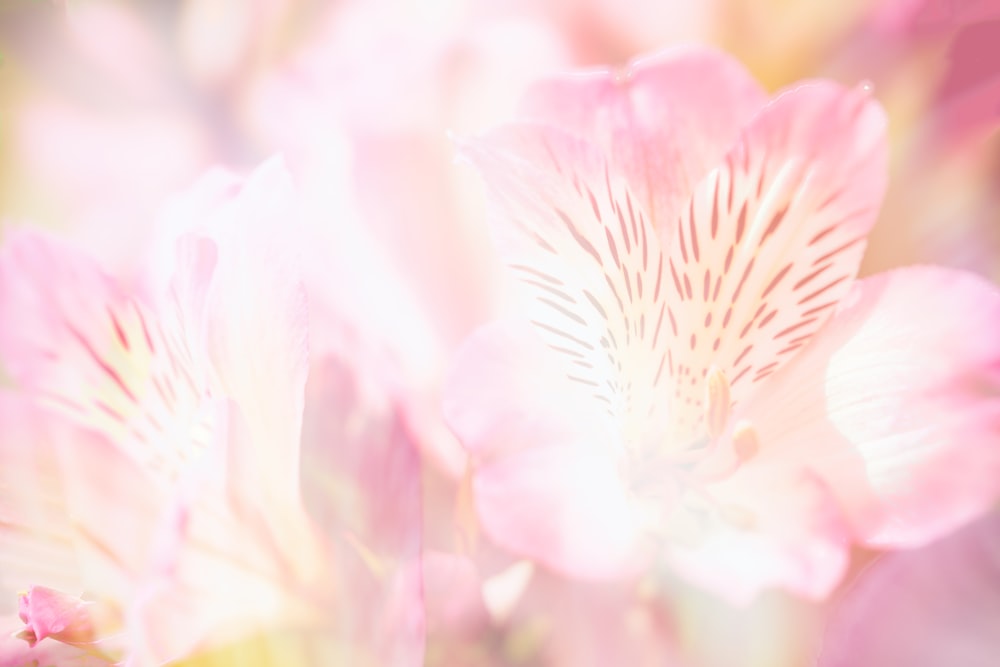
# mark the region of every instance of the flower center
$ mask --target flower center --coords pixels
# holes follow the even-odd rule
[[[665,447],[638,447],[627,450],[622,469],[623,478],[642,514],[645,516],[654,539],[689,544],[699,543],[705,537],[712,523],[720,520],[738,526],[746,526],[753,522],[750,513],[739,508],[728,507],[716,502],[706,487],[729,477],[744,463],[755,455],[759,447],[758,437],[751,423],[741,420],[731,425],[731,398],[729,382],[720,368],[712,367],[705,376],[703,405],[702,433],[680,449],[671,443]]]

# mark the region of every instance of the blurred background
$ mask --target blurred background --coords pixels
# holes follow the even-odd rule
[[[331,300],[408,364],[408,376],[429,387],[428,406],[450,349],[494,311],[498,287],[485,226],[483,194],[474,176],[455,164],[450,135],[471,135],[509,117],[523,88],[536,78],[576,67],[623,66],[632,58],[680,43],[705,42],[733,53],[773,92],[802,78],[829,77],[851,85],[867,80],[888,112],[892,145],[890,191],[869,247],[862,273],[926,261],[964,268],[1000,282],[1000,1],[996,0],[450,0],[172,0],[0,0],[0,227],[29,223],[62,231],[124,276],[139,272],[134,248],[146,241],[167,200],[216,166],[244,174],[273,154],[283,155],[330,250]],[[770,593],[748,610],[732,610],[679,583],[668,613],[652,593],[619,605],[613,591],[581,589],[548,575],[537,575],[516,611],[470,627],[469,612],[455,607],[454,590],[429,583],[428,664],[590,664],[571,657],[600,626],[602,614],[558,615],[571,602],[580,611],[591,605],[626,616],[632,637],[670,636],[671,651],[691,665],[804,665],[816,653],[826,608]],[[449,551],[454,481],[462,472],[461,454],[445,434],[431,435],[425,485],[428,550]],[[668,650],[653,641],[653,657],[636,658],[634,664],[661,664]],[[871,555],[858,554],[853,570],[862,569]]]

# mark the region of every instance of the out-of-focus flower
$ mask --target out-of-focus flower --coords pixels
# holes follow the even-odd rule
[[[3,585],[50,585],[116,611],[106,623],[88,617],[78,628],[96,640],[124,632],[121,649],[136,665],[157,664],[281,628],[315,634],[320,655],[352,656],[357,664],[418,664],[423,640],[419,579],[419,468],[405,437],[373,442],[366,456],[343,459],[339,434],[325,430],[301,445],[308,362],[308,310],[298,267],[298,233],[292,184],[279,162],[262,166],[244,185],[200,192],[192,226],[173,241],[178,252],[167,276],[149,275],[146,289],[128,290],[71,247],[31,232],[12,232],[0,261],[0,312],[5,323],[0,352],[22,395],[3,395],[2,479]],[[372,504],[396,493],[406,512]],[[288,664],[285,650],[255,664]],[[300,472],[305,463],[318,469],[306,480]],[[26,621],[40,640],[32,612]]]
[[[845,667],[851,665],[911,665],[915,667],[936,667],[940,665],[983,667],[995,664],[1000,645],[996,629],[1000,621],[1000,517],[993,515],[970,525],[948,537],[917,550],[889,554],[868,568],[845,594],[835,609],[817,664],[821,667]]]
[[[321,304],[357,323],[359,334],[382,346],[398,366],[405,407],[429,460],[456,478],[464,471],[464,453],[441,423],[439,404],[443,371],[459,342],[479,325],[495,316],[500,268],[488,239],[483,197],[468,173],[455,168],[450,132],[480,132],[511,114],[525,85],[569,61],[559,35],[536,22],[511,18],[487,19],[466,3],[414,3],[393,1],[347,3],[321,16],[302,47],[254,87],[245,108],[256,135],[269,144],[281,146],[304,189],[317,269],[307,281]]]
[[[6,110],[3,174],[4,214],[55,225],[73,220],[69,233],[80,243],[106,260],[119,255],[144,231],[138,221],[150,219],[163,197],[190,181],[211,162],[217,137],[200,126],[179,93],[182,87],[169,50],[140,8],[107,2],[65,3],[26,3],[6,6],[0,33],[4,49],[4,103]]]
[[[967,2],[944,0],[884,0],[872,5],[864,21],[851,33],[835,59],[835,68],[858,71],[866,66],[878,85],[904,82],[923,106],[935,140],[950,143],[960,143],[980,133],[984,126],[995,126],[1000,119],[1000,72],[995,63],[1000,51],[996,39],[1000,24],[1000,3],[995,0],[974,0]],[[923,76],[923,81],[915,81],[917,76]]]
[[[1000,349],[993,334],[1000,321],[1000,296],[973,276],[925,267],[854,280],[885,186],[885,118],[868,93],[825,82],[807,82],[768,99],[736,62],[710,51],[679,50],[636,64],[626,72],[603,72],[552,80],[527,95],[522,122],[467,144],[465,154],[482,172],[497,206],[493,228],[499,250],[526,292],[521,316],[483,328],[464,347],[447,391],[446,416],[474,460],[476,501],[483,527],[497,542],[567,573],[600,577],[622,575],[660,557],[691,580],[738,601],[765,587],[778,585],[808,596],[823,597],[841,578],[849,542],[892,547],[925,543],[984,511],[996,497],[1000,451],[991,446],[1000,413]]]
[[[0,618],[0,667],[32,667],[39,665],[58,667],[110,667],[114,664],[112,660],[101,655],[99,651],[90,646],[75,646],[54,641],[31,644],[22,636],[24,625],[19,617]]]
[[[973,270],[996,280],[1000,275],[1000,265],[995,260],[1000,243],[1000,230],[995,212],[1000,198],[997,160],[1000,123],[1000,45],[1000,4],[994,0],[951,2],[944,0],[887,0],[871,4],[866,15],[828,56],[824,71],[841,80],[862,77],[872,81],[889,114],[892,145],[892,175],[881,222],[873,232],[861,271],[862,275],[909,263],[931,261]]]

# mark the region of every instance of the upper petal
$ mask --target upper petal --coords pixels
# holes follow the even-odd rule
[[[165,527],[164,520],[169,501],[161,480],[99,433],[79,428],[63,417],[18,398],[3,396],[0,402],[0,460],[0,544],[3,548],[2,585],[23,588],[40,585],[75,593],[84,591],[120,609],[127,603],[155,557],[156,544]],[[101,633],[111,628],[99,627]]]
[[[296,202],[290,177],[279,160],[272,160],[256,170],[233,198],[199,213],[202,224],[194,233],[211,239],[217,247],[217,263],[205,300],[207,352],[224,393],[237,402],[247,420],[253,443],[251,473],[258,479],[260,493],[271,501],[294,504],[298,491],[298,452],[308,359],[308,314],[305,293],[298,271]]]
[[[884,273],[857,283],[827,327],[782,372],[766,383],[739,416],[754,423],[762,449],[750,465],[807,466],[817,473],[836,496],[857,538],[869,544],[900,546],[924,543],[990,508],[1000,491],[1000,447],[996,446],[1000,423],[1000,296],[995,287],[972,275],[943,269],[917,268]]]
[[[829,82],[806,83],[780,95],[754,119],[721,164],[699,183],[686,209],[680,214],[666,258],[668,291],[668,347],[672,356],[671,420],[682,443],[697,435],[704,414],[702,380],[714,365],[727,376],[734,405],[749,395],[762,379],[778,370],[823,325],[857,273],[869,229],[875,221],[886,183],[885,115],[864,89],[850,90]]]
[[[352,643],[389,665],[416,665],[422,660],[424,645],[424,617],[422,579],[423,513],[420,462],[413,433],[408,429],[402,405],[374,376],[373,369],[358,359],[328,355],[314,364],[308,385],[303,441],[303,495],[309,515],[336,546],[335,566],[326,568],[344,581],[339,596],[347,600],[337,625]]]
[[[202,447],[198,438],[188,437],[196,425],[205,383],[179,319],[158,316],[151,308],[102,271],[92,259],[56,239],[26,230],[10,234],[0,255],[0,319],[6,324],[0,331],[0,354],[11,374],[22,387],[81,426],[100,431],[145,467],[170,477]]]
[[[768,96],[737,61],[718,51],[697,47],[682,47],[637,60],[621,71],[600,70],[554,78],[532,86],[522,102],[521,116],[567,130],[598,145],[608,157],[614,169],[625,175],[631,188],[661,234],[667,236],[697,183],[724,157],[746,123],[765,105]]]
[[[614,172],[597,147],[557,129],[533,125],[507,126],[466,147],[466,155],[479,167],[494,199],[492,227],[500,254],[525,297],[515,306],[518,316],[530,322],[565,380],[581,388],[580,398],[594,411],[615,422],[627,441],[654,440],[664,429],[662,408],[668,401],[666,379],[671,371],[665,343],[668,325],[666,316],[667,277],[662,247],[643,207],[620,174]]]

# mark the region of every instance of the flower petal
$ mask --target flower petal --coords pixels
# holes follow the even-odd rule
[[[213,403],[216,426],[211,454],[185,478],[179,492],[163,504],[157,533],[146,539],[150,552],[137,589],[129,599],[129,622],[137,653],[158,664],[187,655],[198,647],[217,646],[277,624],[295,625],[314,618],[313,611],[322,607],[339,581],[330,575],[321,583],[318,575],[325,560],[302,515],[282,507],[283,523],[277,531],[271,525],[273,514],[265,512],[256,488],[249,486],[253,478],[241,469],[251,462],[252,443],[246,422],[234,401],[222,399]],[[224,466],[226,475],[218,474]]]
[[[22,587],[39,584],[75,592],[85,590],[98,592],[113,599],[124,599],[150,557],[150,548],[165,500],[164,481],[137,463],[98,432],[83,430],[62,416],[18,398],[4,396],[0,403],[0,422],[5,437],[0,438],[0,455],[4,463],[0,483],[0,507],[3,511],[0,533],[5,558],[3,580]]]
[[[717,51],[696,47],[681,47],[635,61],[622,72],[599,70],[580,75],[558,77],[535,85],[522,102],[521,117],[565,129],[600,146],[615,171],[625,175],[639,203],[650,214],[654,227],[666,238],[698,182],[721,161],[743,127],[768,100],[763,90],[737,61]]]
[[[73,549],[73,529],[68,517],[67,500],[57,456],[43,430],[47,413],[22,397],[0,390],[0,593],[12,596],[14,592],[42,582],[64,590],[83,590],[83,584]]]
[[[252,434],[253,472],[257,477],[260,493],[272,502],[296,504],[298,491],[298,453],[308,356],[308,317],[305,294],[297,269],[295,201],[290,178],[280,160],[272,160],[256,170],[232,200],[202,213],[204,225],[199,231],[215,243],[219,255],[206,300],[206,335],[209,356],[225,393],[239,404]]]
[[[160,319],[107,275],[90,259],[57,240],[33,232],[19,231],[9,237],[0,256],[0,319],[7,323],[0,332],[0,352],[10,373],[20,385],[80,425],[102,432],[142,465],[167,477],[176,476],[179,467],[202,449],[197,439],[176,436],[195,427],[203,385],[178,320]]]
[[[621,574],[635,567],[641,559],[641,526],[618,472],[615,440],[602,410],[594,410],[584,391],[565,378],[552,356],[529,325],[503,322],[485,327],[472,336],[459,353],[453,373],[446,387],[445,417],[473,458],[475,499],[483,527],[497,542],[519,554],[527,554],[557,569],[582,576],[605,577]]]
[[[812,468],[836,495],[857,538],[871,545],[899,546],[918,545],[943,534],[990,508],[1000,491],[1000,448],[995,447],[1000,427],[1000,296],[996,289],[973,275],[943,269],[923,268],[892,271],[858,282],[827,326],[784,371],[765,384],[738,417],[752,421],[760,437],[759,464],[803,465]]]
[[[655,440],[664,427],[657,408],[668,403],[667,384],[660,381],[672,371],[665,347],[667,278],[660,243],[645,212],[623,180],[613,172],[593,146],[555,129],[528,125],[509,126],[466,148],[465,154],[479,167],[496,203],[493,228],[500,253],[525,293],[518,316],[530,321],[562,370],[563,378],[583,389],[593,409],[618,422],[627,440]]]
[[[898,552],[886,556],[864,571],[834,611],[817,664],[821,667],[847,667],[853,665],[906,665],[912,667],[936,667],[940,665],[961,665],[969,667],[987,667],[995,664],[1000,647],[1000,638],[996,631],[1000,617],[1000,517],[994,514],[946,538],[915,551]]]
[[[687,578],[734,604],[747,604],[763,589],[779,587],[809,598],[820,599],[826,596],[839,581],[847,564],[849,535],[835,498],[822,479],[807,469],[775,466],[767,467],[748,466],[723,482],[708,487],[717,514],[709,519],[704,541],[688,548],[677,546],[671,548],[668,557],[674,568]]]
[[[424,648],[424,618],[422,576],[423,517],[420,461],[412,433],[408,430],[401,404],[387,393],[370,368],[357,360],[331,355],[314,364],[308,385],[303,441],[303,495],[308,513],[338,549],[335,569],[344,583],[340,595],[349,601],[340,623],[355,644],[362,645],[388,665],[420,664]]]
[[[744,399],[759,381],[780,368],[825,322],[857,273],[868,231],[875,219],[886,182],[885,116],[864,90],[848,91],[832,83],[804,84],[779,96],[759,114],[721,164],[702,181],[676,225],[667,260],[671,354],[675,361],[684,360],[681,373],[674,373],[671,409],[676,438],[683,442],[696,437],[704,416],[702,382],[713,365],[728,378],[734,405]]]

